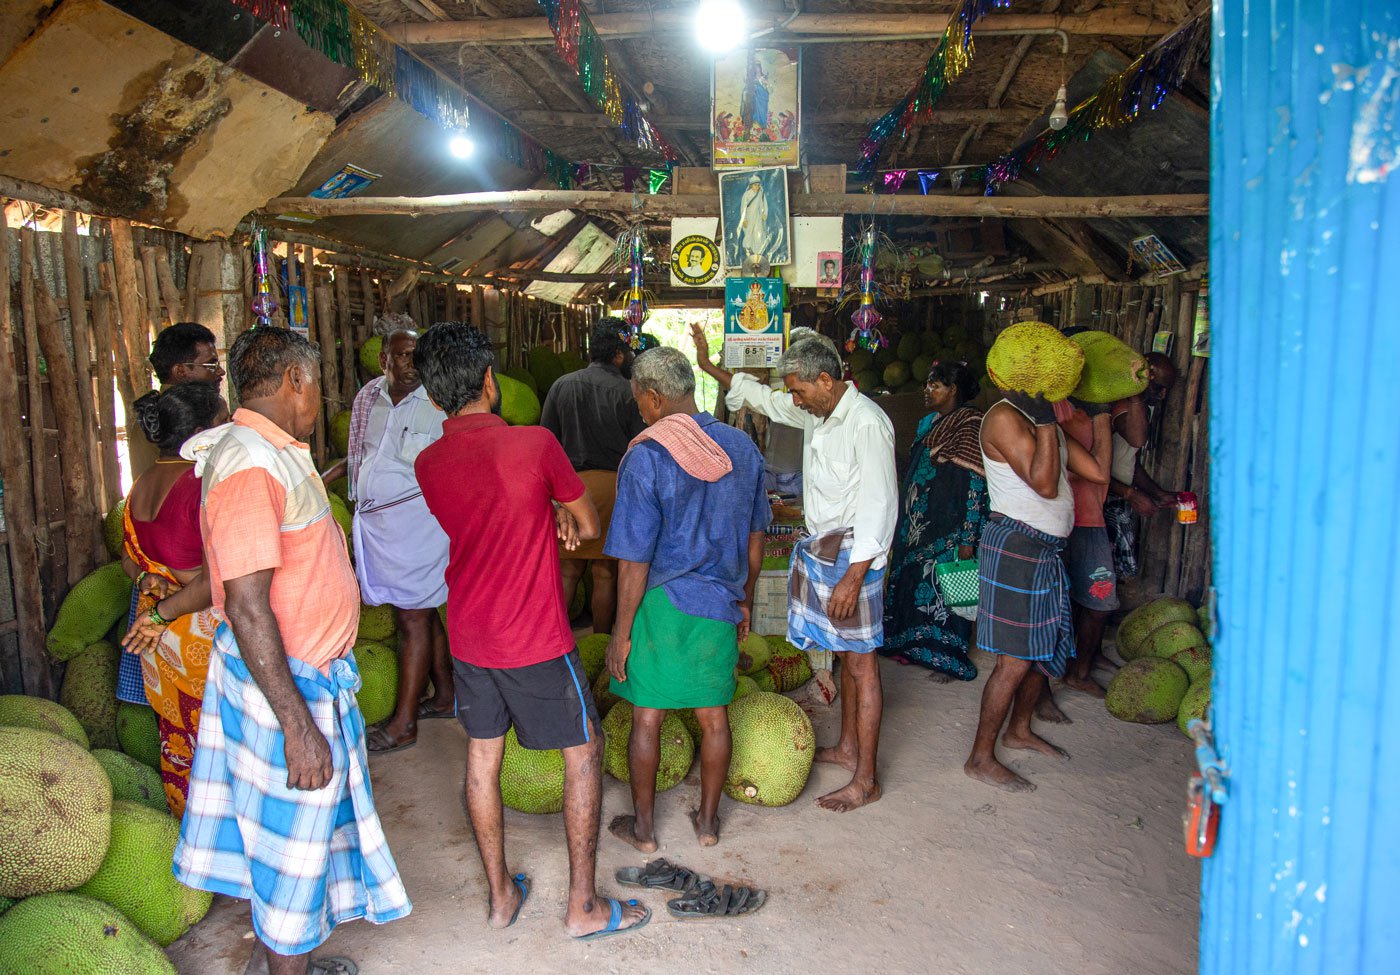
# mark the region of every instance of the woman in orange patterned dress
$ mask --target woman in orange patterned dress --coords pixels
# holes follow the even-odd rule
[[[160,743],[160,770],[170,811],[179,818],[184,811],[213,636],[217,622],[212,611],[200,529],[200,481],[194,475],[193,463],[180,457],[180,447],[190,436],[226,422],[230,412],[215,386],[195,382],[144,395],[132,407],[146,437],[160,448],[160,459],[134,483],[125,507],[123,564],[137,582],[137,604],[122,648],[141,655],[146,696],[157,715]]]

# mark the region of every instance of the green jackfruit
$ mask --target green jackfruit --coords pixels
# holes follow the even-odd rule
[[[527,385],[537,396],[539,391],[537,382],[534,376],[527,369],[519,367],[512,367],[512,368],[500,370],[500,374]]]
[[[358,350],[358,360],[362,369],[371,377],[377,377],[383,375],[383,370],[380,363],[383,341],[383,336],[375,335],[368,339]]]
[[[367,726],[372,726],[388,719],[394,712],[399,684],[398,661],[396,653],[381,643],[360,639],[355,643],[354,652],[362,684],[356,695],[363,718]]]
[[[21,897],[73,888],[87,881],[100,866],[108,846],[113,792],[104,768],[83,748],[67,738],[36,729],[0,726],[0,896]]]
[[[346,510],[348,513],[348,496],[349,486],[347,477],[343,476],[328,483],[326,487],[329,494],[337,496],[346,506]],[[338,524],[341,522],[337,519]]]
[[[1186,649],[1204,647],[1208,645],[1203,635],[1192,623],[1177,620],[1166,623],[1149,634],[1143,645],[1147,654],[1168,659]]]
[[[140,804],[161,812],[169,812],[163,781],[160,774],[129,755],[122,752],[109,749],[94,749],[90,754],[102,766],[111,783],[114,800],[123,800]]]
[[[885,367],[882,377],[885,385],[892,389],[896,389],[910,380],[910,369],[908,364],[902,361],[896,361]]]
[[[343,533],[347,543],[347,547],[353,547],[353,517],[346,501],[337,493],[328,491],[327,496],[332,516]]]
[[[906,363],[911,363],[917,359],[921,352],[921,346],[920,337],[914,333],[907,333],[901,336],[896,349],[896,353],[899,359]]]
[[[501,397],[501,417],[511,426],[537,425],[541,415],[541,404],[537,395],[526,385],[501,373],[496,377]]]
[[[58,701],[71,712],[81,725],[87,736],[89,747],[109,749],[117,747],[116,728],[117,702],[116,694],[118,670],[121,650],[106,641],[99,641],[69,661]]]
[[[1210,674],[1213,665],[1212,658],[1212,649],[1208,646],[1201,646],[1188,648],[1172,655],[1170,659],[1184,669],[1193,683]]]
[[[89,746],[89,740],[85,730],[75,715],[59,703],[43,698],[25,695],[0,695],[0,726],[28,728],[59,735],[68,739],[86,750]]]
[[[749,675],[767,666],[773,655],[773,647],[768,638],[751,632],[738,646],[739,655],[738,672],[742,675]]]
[[[987,369],[995,385],[1001,389],[1043,396],[1052,403],[1068,398],[1078,385],[1084,362],[1084,353],[1078,345],[1066,338],[1052,326],[1041,322],[1022,322],[1008,327],[998,336],[987,357]]]
[[[562,810],[564,795],[564,760],[561,750],[537,750],[527,749],[520,745],[514,727],[507,730],[500,776],[501,795],[504,805],[522,812],[533,814],[555,813]]]
[[[926,331],[920,335],[920,351],[922,355],[936,358],[942,347],[942,339],[938,333],[930,331]]]
[[[595,634],[589,635],[578,641],[578,650],[585,674],[590,684],[597,681],[600,675],[604,672],[606,665],[606,651],[611,637],[607,634]]]
[[[622,700],[611,691],[611,675],[605,668],[598,676],[594,682],[592,688],[596,709],[600,719],[605,721],[607,714]]]
[[[1189,687],[1179,706],[1177,714],[1177,724],[1180,731],[1189,736],[1187,726],[1191,719],[1205,719],[1210,709],[1212,674],[1208,670]]]
[[[540,397],[547,395],[549,389],[564,373],[564,367],[558,355],[550,347],[541,345],[531,349],[527,355],[527,368],[535,378],[537,391]]]
[[[684,725],[691,736],[697,750],[698,750],[703,736],[703,732],[694,708],[676,709],[673,713]],[[741,675],[736,678],[736,687],[731,703],[760,690],[752,678]]]
[[[396,622],[392,606],[373,606],[361,604],[357,633],[357,640],[365,640],[382,643],[390,639],[396,631]]]
[[[862,392],[869,394],[872,393],[880,386],[881,378],[879,373],[872,369],[854,373],[854,380],[858,389]]]
[[[121,911],[148,937],[162,946],[170,945],[208,912],[213,894],[185,886],[174,878],[171,867],[181,823],[170,815],[133,802],[114,801],[111,815],[111,837],[105,858],[95,874],[75,891],[107,903]]]
[[[108,512],[104,519],[104,543],[110,558],[119,561],[124,550],[124,516],[126,501],[124,497]]]
[[[47,635],[46,646],[51,656],[57,661],[67,661],[103,639],[117,621],[125,618],[130,612],[132,582],[119,562],[112,562],[95,570],[74,585],[62,602],[55,623]]]
[[[682,722],[674,714],[668,713],[663,720],[660,731],[660,757],[656,778],[656,792],[665,791],[679,784],[688,773],[693,760],[695,748],[694,741]],[[629,782],[628,743],[632,726],[632,705],[623,699],[609,710],[607,717],[603,719],[602,728],[605,738],[604,769],[621,782]]]
[[[735,800],[765,806],[782,806],[794,801],[806,786],[816,749],[811,720],[794,701],[779,694],[759,691],[751,693],[733,702],[728,709],[733,749],[724,791]]]
[[[935,361],[937,361],[934,356],[928,355],[921,355],[916,358],[911,366],[911,380],[922,384],[926,382],[930,371]]]
[[[1177,717],[1179,707],[1188,689],[1189,680],[1184,670],[1171,660],[1155,657],[1144,657],[1129,662],[1114,675],[1107,688],[1106,705],[1109,712],[1121,720],[1138,723],[1160,723],[1170,721]]]
[[[4,975],[175,975],[176,971],[164,952],[140,932],[139,928],[116,908],[93,898],[71,893],[49,893],[24,900],[0,916],[0,972]]]
[[[886,345],[875,350],[874,357],[874,368],[878,371],[882,371],[893,362],[897,360],[897,356],[895,350]]]
[[[1124,617],[1116,632],[1115,643],[1119,654],[1126,662],[1145,655],[1149,652],[1145,645],[1147,637],[1157,628],[1175,620],[1191,623],[1196,620],[1195,611],[1187,601],[1171,598],[1160,598],[1134,610]]]
[[[1093,403],[1110,403],[1141,394],[1148,386],[1148,373],[1146,359],[1126,344],[1105,332],[1092,330],[1077,333],[1069,338],[1084,351],[1084,367],[1073,395],[1080,400]]]
[[[117,723],[117,738],[123,752],[150,768],[159,771],[160,765],[160,743],[157,720],[154,710],[148,705],[124,702],[118,704]]]
[[[586,368],[587,363],[578,352],[571,350],[566,350],[559,354],[560,363],[566,375]]]
[[[868,349],[858,348],[848,354],[847,363],[853,375],[872,370],[874,365],[874,355]]]
[[[342,410],[330,419],[328,432],[330,443],[337,457],[345,457],[348,453],[348,443],[351,420],[350,410]]]

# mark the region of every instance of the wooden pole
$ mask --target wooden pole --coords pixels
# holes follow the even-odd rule
[[[921,116],[920,125],[1025,125],[1044,114],[1039,108],[1008,107],[1003,108],[934,109],[926,119]],[[616,124],[604,114],[594,111],[522,110],[511,114],[523,124],[544,128],[595,129],[615,128]],[[890,104],[865,107],[838,107],[804,116],[801,123],[805,127],[819,126],[868,125],[889,110]],[[689,132],[708,132],[711,122],[703,115],[672,116],[662,115],[653,120],[662,131]]]
[[[339,346],[340,382],[340,396],[347,409],[353,401],[357,388],[355,380],[355,346],[351,322],[351,304],[348,269],[338,268],[334,276],[336,322],[335,331]]]
[[[21,258],[21,306],[25,351],[25,374],[28,394],[28,414],[32,483],[36,509],[35,538],[40,554],[49,551],[49,506],[45,483],[48,454],[46,442],[41,375],[39,365],[39,348],[35,275],[33,263],[34,231],[27,227],[20,229]]]
[[[1200,216],[1208,214],[1209,194],[1055,197],[883,195],[834,193],[792,194],[790,211],[797,216],[828,215],[915,216],[1026,218],[1074,217],[1078,218]],[[645,195],[601,191],[528,189],[421,197],[355,197],[344,199],[281,197],[269,201],[265,209],[269,213],[296,211],[315,216],[420,215],[471,212],[533,212],[576,209],[659,217],[719,215],[719,199],[715,194]]]
[[[406,306],[413,289],[417,284],[421,272],[417,269],[408,269],[394,281],[390,285],[385,294],[385,303],[388,311],[402,311]]]
[[[156,266],[156,246],[144,245],[141,249],[141,275],[143,284],[142,293],[144,298],[151,335],[158,333],[162,327],[161,294]],[[169,321],[172,323],[177,320],[171,307]],[[170,308],[169,296],[166,297],[167,308]],[[175,304],[181,303],[177,298]]]
[[[75,373],[64,338],[59,307],[41,282],[37,289],[37,320],[39,339],[47,366],[49,392],[54,414],[61,468],[67,562],[67,583],[71,587],[93,570],[94,538],[100,535],[91,492],[91,462],[90,443],[78,392],[79,378]],[[83,376],[89,386],[91,378]]]
[[[374,323],[377,316],[377,302],[376,287],[372,276],[366,272],[361,272],[360,278],[363,314],[360,328],[357,333],[357,348],[372,335]]]
[[[315,299],[317,306],[317,317],[318,340],[321,350],[321,371],[324,409],[327,423],[336,414],[350,405],[343,401],[338,374],[338,353],[335,334],[336,312],[331,288],[327,285],[319,285],[315,290]]]
[[[163,248],[147,248],[143,250],[154,251],[155,275],[172,324],[186,319],[186,304],[175,283],[167,251]],[[193,265],[189,270],[194,270]],[[194,307],[191,303],[190,310]]]
[[[110,223],[117,302],[121,320],[121,329],[118,337],[119,349],[125,353],[125,364],[132,395],[140,395],[150,389],[152,384],[145,342],[140,341],[147,326],[137,283],[137,266],[130,222],[114,218]]]
[[[40,520],[30,479],[31,455],[18,421],[0,423],[0,478],[4,484],[3,500],[11,582],[13,588],[22,682],[27,693],[52,698],[54,689],[45,643],[46,632],[36,527]],[[18,379],[20,374],[12,316],[9,229],[0,224],[0,414],[17,419],[23,414]]]
[[[100,440],[93,380],[93,350],[80,241],[77,231],[77,214],[72,211],[64,211],[62,225],[62,248],[70,326],[74,352],[74,363],[82,424],[82,442],[88,446],[88,462],[93,473],[90,496],[95,509],[104,510],[103,499],[106,492],[100,454]],[[104,543],[100,532],[96,532],[92,540],[94,554],[99,554]]]
[[[819,12],[754,24],[754,31],[782,25],[783,33],[799,44],[814,37],[839,37],[848,42],[940,37],[951,19],[947,13],[839,13]],[[509,44],[515,42],[554,44],[554,35],[546,17],[411,22],[385,25],[385,30],[397,41],[412,46],[439,44]],[[1125,11],[1111,9],[1078,14],[989,14],[978,26],[978,33],[1037,33],[1055,31],[1103,36],[1138,37],[1160,36],[1177,26]],[[601,38],[652,37],[693,32],[694,13],[688,9],[592,14],[593,25]]]
[[[104,491],[102,509],[104,515],[122,497],[117,450],[115,391],[114,349],[116,344],[113,299],[109,291],[99,290],[93,293],[92,304],[96,360],[98,424],[100,435],[100,466],[102,470]]]

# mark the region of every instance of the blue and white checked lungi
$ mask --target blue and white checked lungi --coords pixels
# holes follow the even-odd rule
[[[869,653],[883,644],[883,597],[885,569],[869,569],[865,574],[852,617],[834,622],[826,612],[832,593],[849,568],[853,535],[852,529],[838,529],[800,540],[793,548],[789,580],[788,639],[794,646],[807,651],[817,648],[830,651]]]
[[[1075,651],[1071,614],[1069,578],[1060,554],[1067,541],[995,513],[983,527],[979,551],[978,647],[991,652],[1035,662],[1040,670],[1052,677],[1061,678]]]
[[[363,720],[354,695],[361,682],[352,656],[332,662],[329,677],[299,659],[288,659],[294,681],[306,700],[314,722],[330,744],[334,771],[330,784],[317,791],[288,788],[283,733],[270,705],[241,660],[230,628],[225,622],[217,630],[203,704],[199,740],[192,768],[189,798],[174,859],[174,876],[188,886],[252,901],[252,921],[258,937],[278,955],[306,954],[324,942],[336,924],[358,918],[381,924],[407,915],[412,909],[375,810],[368,774]]]

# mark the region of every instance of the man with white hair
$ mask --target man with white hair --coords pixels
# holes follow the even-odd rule
[[[772,516],[765,489],[763,458],[747,436],[697,408],[693,370],[687,357],[674,348],[659,347],[636,359],[630,384],[646,429],[633,439],[619,469],[617,499],[604,553],[619,560],[618,614],[607,655],[612,691],[634,705],[629,751],[629,773],[635,815],[616,817],[609,828],[614,835],[648,854],[658,849],[652,824],[661,724],[668,710],[693,708],[701,728],[701,802],[690,814],[701,846],[715,845],[719,837],[718,804],[730,761],[731,742],[726,707],[734,696],[738,643],[748,632],[754,588],[761,567],[764,532]]]
[[[883,643],[883,580],[898,509],[892,423],[885,413],[841,378],[841,362],[829,343],[808,338],[792,343],[775,370],[784,380],[787,392],[777,392],[748,374],[727,372],[713,364],[702,328],[692,325],[700,367],[728,391],[727,406],[736,410],[745,406],[778,422],[803,429],[804,517],[811,535],[794,547],[789,592],[788,640],[805,650],[815,647],[840,654],[842,717],[840,740],[835,747],[818,749],[816,761],[840,765],[853,773],[849,784],[818,799],[822,807],[842,813],[877,800],[881,793],[876,774],[876,756],[883,703],[875,650]]]

